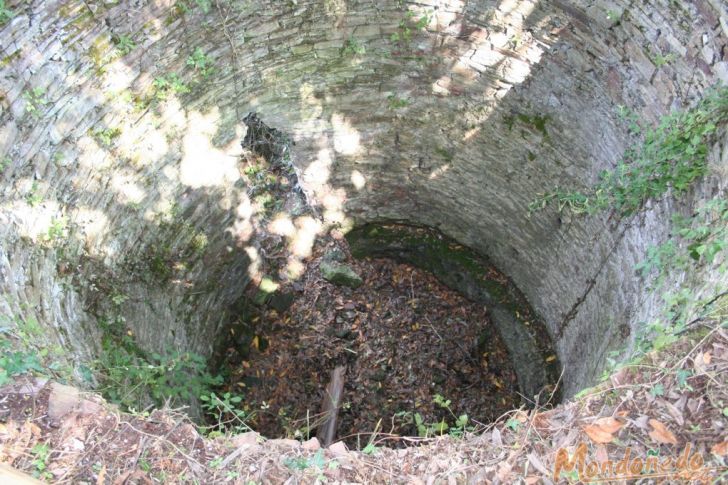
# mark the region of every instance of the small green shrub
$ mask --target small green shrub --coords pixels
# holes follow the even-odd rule
[[[648,248],[646,258],[635,267],[645,278],[652,273],[657,273],[657,282],[661,283],[670,272],[676,270],[687,270],[694,264],[702,264],[711,265],[717,260],[718,256],[728,249],[728,200],[722,199],[713,199],[697,210],[696,214],[689,218],[677,215],[673,216],[673,224],[675,235],[662,244]],[[724,259],[719,270],[724,273],[728,267],[728,263]]]
[[[367,49],[353,37],[350,37],[345,43],[342,52],[343,56],[350,56],[352,57],[365,54]]]
[[[53,376],[62,380],[69,380],[72,376],[73,370],[56,359],[62,357],[64,353],[63,349],[59,346],[48,345],[44,337],[44,330],[37,320],[31,317],[24,319],[0,315],[0,386],[7,384],[14,377],[26,374],[36,374],[48,376]]]
[[[51,245],[63,240],[67,234],[67,220],[64,216],[59,218],[52,218],[51,223],[42,239],[44,243]]]
[[[243,399],[242,396],[231,394],[229,391],[219,395],[213,392],[200,395],[203,408],[214,424],[206,429],[218,430],[226,430],[237,433],[251,430],[247,423],[253,416],[245,412],[240,406]]]
[[[672,62],[677,59],[677,55],[673,53],[669,53],[666,55],[662,55],[660,52],[651,56],[651,60],[655,66],[659,68]]]
[[[129,35],[121,35],[113,38],[114,43],[117,50],[122,57],[128,54],[136,48],[136,44]]]
[[[326,465],[326,460],[321,449],[312,457],[306,457],[290,458],[284,459],[283,464],[288,468],[295,471],[301,471],[309,469],[316,469],[323,470]]]
[[[212,376],[206,369],[206,362],[203,357],[190,353],[171,352],[166,354],[151,353],[147,354],[141,351],[130,337],[119,339],[104,338],[102,356],[97,366],[97,372],[101,382],[101,390],[107,399],[129,410],[139,411],[151,406],[160,406],[169,401],[175,405],[185,404],[205,394],[213,386],[221,385],[220,376]]]
[[[190,12],[194,7],[199,7],[204,14],[208,13],[211,9],[211,0],[179,0],[174,7],[177,12],[183,14]]]
[[[427,12],[422,16],[415,20],[416,13],[412,11],[407,11],[404,18],[398,23],[398,31],[391,35],[390,40],[393,42],[408,44],[412,40],[413,32],[425,30],[432,18],[432,12]]]
[[[2,159],[0,159],[0,174],[8,167],[9,167],[12,162],[11,158],[10,157],[6,157]]]
[[[160,101],[165,100],[172,94],[184,94],[190,92],[190,88],[182,80],[177,74],[173,73],[155,78],[153,82],[153,85],[155,89],[155,98]]]
[[[11,341],[3,337],[0,337],[0,386],[4,386],[10,382],[12,377],[22,375],[31,372],[43,372],[43,365],[35,351],[24,351],[14,350]]]
[[[198,47],[188,58],[186,63],[194,69],[194,71],[204,78],[209,77],[214,71],[213,60],[208,56]]]
[[[425,422],[424,418],[420,413],[409,411],[402,411],[395,414],[394,418],[402,419],[405,426],[414,425],[420,437],[427,437],[440,436],[448,433],[454,437],[462,437],[466,431],[471,431],[473,428],[469,426],[469,417],[465,414],[459,416],[455,414],[451,407],[451,400],[446,400],[441,394],[436,394],[433,398],[433,402],[441,408],[447,410],[454,420],[450,423],[445,419],[432,423]]]

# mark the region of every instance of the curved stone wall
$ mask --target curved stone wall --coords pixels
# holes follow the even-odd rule
[[[323,220],[307,215],[281,215],[270,228],[293,250],[288,270],[298,272],[314,236],[330,225],[394,219],[433,227],[492,259],[519,286],[551,330],[563,365],[566,394],[581,388],[598,373],[607,352],[630,342],[639,324],[655,316],[661,304],[632,269],[648,245],[666,238],[671,210],[690,210],[697,201],[725,190],[726,143],[718,144],[711,155],[713,174],[680,203],[664,200],[626,221],[606,215],[575,219],[549,211],[527,217],[527,205],[537,194],[558,186],[579,188],[594,182],[600,171],[614,165],[631,141],[617,106],[624,106],[650,122],[672,109],[690,106],[711,84],[728,81],[728,10],[719,0],[637,2],[536,0],[308,1],[146,0],[119,2],[61,1],[8,2],[16,15],[0,29],[0,153],[5,161],[0,188],[0,308],[5,315],[36,319],[58,330],[50,337],[86,356],[94,354],[99,319],[124,318],[146,347],[175,346],[208,354],[229,306],[240,298],[248,281],[259,281],[263,247],[254,234],[263,220],[241,177],[239,142],[244,134],[243,117],[251,111],[295,139],[291,152],[303,189]],[[719,275],[696,275],[696,282],[711,284]]]

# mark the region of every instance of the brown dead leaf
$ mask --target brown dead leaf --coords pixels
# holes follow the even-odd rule
[[[659,421],[654,419],[650,419],[649,424],[653,427],[653,431],[648,433],[651,438],[655,441],[659,443],[666,444],[677,444],[677,440],[674,434],[670,431],[667,428],[664,424]]]
[[[712,358],[710,351],[703,353],[702,357],[704,366],[705,365],[710,365]]]
[[[526,477],[524,481],[526,485],[534,485],[540,482],[541,478],[542,477],[536,476],[528,476],[530,477]]]
[[[716,444],[711,448],[711,452],[716,455],[720,456],[724,456],[728,455],[728,441],[724,441]]]
[[[614,438],[614,433],[618,432],[623,427],[623,423],[612,417],[598,418],[592,425],[583,426],[583,430],[594,443],[610,443]]]

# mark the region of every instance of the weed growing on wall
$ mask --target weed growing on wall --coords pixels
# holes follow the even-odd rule
[[[366,50],[365,46],[361,44],[358,40],[351,36],[346,42],[342,50],[342,54],[345,56],[352,57],[365,54]]]
[[[642,143],[627,150],[616,168],[600,173],[600,183],[585,191],[564,190],[559,188],[541,195],[529,205],[529,213],[543,209],[553,203],[560,211],[569,210],[578,214],[591,214],[612,208],[623,215],[634,214],[642,208],[647,201],[656,199],[669,192],[675,195],[683,194],[692,184],[706,173],[708,145],[714,138],[719,127],[728,123],[728,86],[713,89],[694,109],[669,114],[655,127],[644,132]],[[638,131],[638,126],[633,120],[629,126],[632,131]]]
[[[204,53],[201,48],[197,47],[193,53],[193,54],[188,57],[186,64],[194,69],[195,73],[199,75],[203,78],[209,77],[214,71],[213,61],[212,58]]]
[[[46,105],[50,102],[44,97],[45,93],[45,89],[37,87],[23,93],[23,97],[26,101],[26,112],[36,117],[40,117],[40,109]]]
[[[422,16],[417,17],[415,12],[411,11],[407,11],[399,23],[397,32],[392,33],[390,37],[390,41],[406,45],[411,42],[414,32],[425,30],[429,24],[432,18],[432,12],[425,12]]]
[[[659,286],[671,271],[688,269],[695,264],[712,265],[715,261],[720,261],[719,271],[724,274],[728,267],[728,263],[725,257],[720,258],[728,247],[728,200],[722,199],[713,199],[700,208],[694,216],[689,218],[678,215],[673,216],[673,225],[676,236],[661,244],[648,248],[647,257],[635,267],[645,278],[656,273],[656,281]]]
[[[131,52],[136,48],[136,44],[129,35],[121,35],[119,36],[112,37],[112,41],[113,41],[117,50],[121,56],[125,56]]]
[[[160,101],[166,100],[171,94],[182,94],[189,93],[190,89],[175,72],[164,75],[154,78],[153,84],[155,91],[154,98]]]
[[[5,0],[0,0],[0,25],[2,25],[8,22],[14,16],[12,11],[9,9],[7,7]]]

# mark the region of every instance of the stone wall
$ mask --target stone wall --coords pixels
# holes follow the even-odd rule
[[[260,248],[254,237],[256,209],[241,181],[238,143],[244,132],[242,117],[255,110],[266,123],[294,136],[293,157],[304,188],[326,223],[307,216],[284,216],[282,236],[293,250],[292,272],[306,255],[312,237],[330,224],[395,219],[431,226],[486,255],[518,284],[552,331],[565,369],[566,393],[574,392],[597,374],[607,352],[633,339],[638,325],[654,316],[661,304],[632,270],[647,246],[668,236],[668,214],[675,209],[688,211],[703,198],[725,190],[726,173],[706,179],[684,202],[662,201],[634,218],[619,221],[607,214],[581,219],[546,211],[527,218],[527,205],[537,194],[557,187],[580,188],[597,180],[599,171],[614,165],[631,141],[618,112],[621,104],[651,122],[670,110],[690,106],[711,84],[728,82],[728,9],[718,0],[636,2],[624,1],[343,1],[213,1],[208,10],[191,0],[88,2],[34,1],[14,8],[16,16],[0,30],[0,152],[10,161],[2,173],[0,278],[2,312],[19,316],[33,315],[60,330],[71,346],[92,354],[97,315],[119,312],[151,348],[174,345],[207,353],[227,307],[242,295],[245,284],[262,276],[255,270]],[[51,222],[64,214],[68,221],[65,255],[43,239]],[[198,50],[214,62],[214,71],[206,77],[186,60]],[[174,72],[190,91],[174,93],[159,84]],[[725,167],[728,156],[724,142],[711,154],[713,165]],[[128,299],[120,305],[107,300],[116,293]],[[202,233],[207,240],[203,252],[197,247]],[[135,47],[123,49],[127,37]]]

